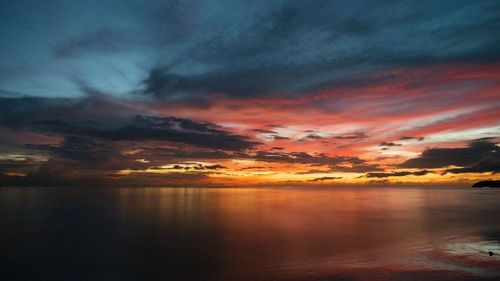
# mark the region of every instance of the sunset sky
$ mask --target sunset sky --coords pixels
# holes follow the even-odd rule
[[[2,185],[200,186],[298,186],[393,185],[466,186],[481,179],[500,179],[500,4],[496,1],[290,1],[20,1],[0,1],[0,181]]]

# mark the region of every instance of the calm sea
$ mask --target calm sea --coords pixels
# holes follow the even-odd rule
[[[262,189],[138,188],[0,188],[0,280],[83,280],[88,281],[137,280],[327,280],[500,280],[500,190],[398,188]]]

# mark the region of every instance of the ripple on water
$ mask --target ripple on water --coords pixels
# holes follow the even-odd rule
[[[443,246],[435,250],[433,257],[436,263],[446,266],[449,269],[462,271],[485,276],[500,276],[500,242],[493,240],[486,240],[479,236],[472,236],[474,237],[449,239]],[[489,255],[490,251],[494,253],[493,257]]]

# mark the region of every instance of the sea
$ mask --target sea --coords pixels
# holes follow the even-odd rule
[[[284,188],[165,188],[67,187],[1,187],[0,192],[0,280],[128,281],[169,280],[176,281],[229,280],[252,281],[359,280],[500,280],[500,189],[380,187]]]

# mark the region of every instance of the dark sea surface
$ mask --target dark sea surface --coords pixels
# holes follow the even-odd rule
[[[0,188],[0,280],[83,280],[87,281],[134,280],[328,280],[500,280],[500,190],[472,189],[378,188],[324,188],[256,189],[142,188],[14,188]],[[489,256],[489,250],[496,254]]]

